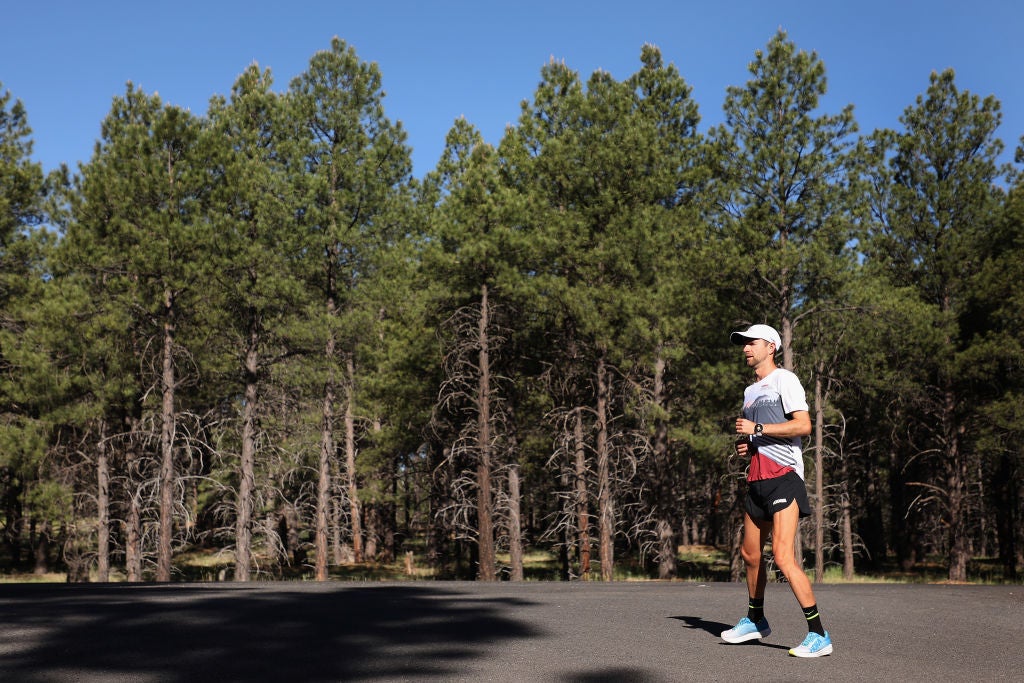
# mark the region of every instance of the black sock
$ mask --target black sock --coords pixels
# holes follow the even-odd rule
[[[764,607],[764,598],[749,598],[747,618],[756,623],[764,618],[763,605]]]
[[[822,626],[820,616],[816,604],[810,607],[802,608],[804,614],[807,621],[809,631],[814,632],[820,635],[824,635],[824,630]]]

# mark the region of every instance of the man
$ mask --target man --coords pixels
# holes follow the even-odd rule
[[[778,331],[767,325],[759,324],[730,334],[731,343],[742,346],[746,363],[754,372],[756,381],[745,389],[742,416],[736,420],[737,452],[742,457],[750,456],[741,553],[745,564],[749,601],[747,614],[735,627],[720,634],[725,643],[739,643],[768,636],[772,632],[764,615],[764,599],[767,577],[763,551],[770,534],[775,564],[783,573],[803,611],[808,625],[808,635],[800,645],[789,650],[789,654],[798,657],[817,657],[832,654],[831,636],[823,629],[811,583],[794,556],[794,546],[800,518],[811,514],[804,479],[801,437],[811,434],[811,424],[804,389],[795,374],[775,364],[774,355],[782,348]]]

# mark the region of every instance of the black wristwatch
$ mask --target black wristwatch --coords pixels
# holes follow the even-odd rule
[[[756,423],[754,429],[754,436],[759,436],[763,435],[764,425],[760,423]]]

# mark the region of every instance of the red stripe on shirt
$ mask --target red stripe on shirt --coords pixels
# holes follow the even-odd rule
[[[758,452],[757,451],[751,459],[747,480],[750,481],[757,481],[775,478],[783,475],[789,472],[794,471],[792,467],[780,464]]]

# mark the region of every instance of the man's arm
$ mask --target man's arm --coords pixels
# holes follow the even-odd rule
[[[812,428],[809,412],[801,410],[789,414],[787,422],[777,423],[764,423],[762,435],[783,438],[803,437],[811,434]],[[736,433],[743,435],[754,435],[755,423],[740,416],[736,422]]]

